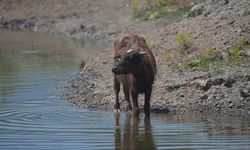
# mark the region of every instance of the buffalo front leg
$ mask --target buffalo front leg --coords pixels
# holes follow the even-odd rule
[[[130,101],[129,89],[128,86],[124,85],[123,86],[123,91],[125,96],[126,104],[126,110],[127,112],[131,112],[132,110],[131,104]]]
[[[120,84],[119,80],[115,77],[114,78],[114,84],[115,98],[114,111],[115,113],[119,113],[120,111],[119,96],[120,88]]]
[[[140,112],[138,102],[138,97],[139,93],[137,91],[133,90],[131,93],[133,101],[133,109],[132,107],[133,116],[138,117],[139,117]]]
[[[144,109],[145,114],[148,118],[150,115],[150,101],[152,90],[152,86],[151,86],[149,87],[148,87],[145,93],[145,96]]]

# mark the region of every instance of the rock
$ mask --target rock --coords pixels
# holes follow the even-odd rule
[[[207,96],[209,95],[205,94],[199,98],[202,100],[205,100],[209,97]]]
[[[240,95],[245,98],[249,97],[250,95],[250,90],[248,89],[241,89],[240,91]]]
[[[203,91],[208,91],[211,86],[220,85],[224,83],[226,81],[222,78],[218,78],[214,79],[211,79],[206,82],[206,85],[201,88]]]
[[[224,86],[225,86],[229,88],[231,88],[235,82],[235,79],[233,79],[229,78],[225,80]]]
[[[203,4],[198,4],[194,6],[193,6],[189,12],[187,13],[187,17],[194,17],[198,16],[202,14],[203,10],[204,9]]]
[[[151,112],[158,113],[169,113],[171,111],[167,108],[153,108],[152,107]]]

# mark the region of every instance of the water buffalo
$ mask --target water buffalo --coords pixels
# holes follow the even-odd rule
[[[150,116],[150,99],[152,91],[152,85],[155,77],[156,71],[156,66],[155,59],[151,51],[148,47],[144,38],[139,36],[132,31],[127,30],[123,33],[121,37],[116,40],[114,44],[114,65],[112,71],[114,74],[114,86],[115,94],[116,98],[114,108],[115,112],[119,112],[120,106],[119,102],[119,98],[120,84],[124,85],[123,86],[123,90],[127,104],[126,107],[126,111],[132,111],[134,116],[139,116],[140,111],[138,104],[138,96],[141,92],[145,94],[144,109],[146,116]],[[131,107],[130,98],[132,98],[133,104],[133,108]]]

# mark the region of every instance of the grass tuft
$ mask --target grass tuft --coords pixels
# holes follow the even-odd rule
[[[178,33],[176,36],[176,40],[179,44],[178,48],[177,49],[178,52],[181,52],[187,50],[190,46],[191,43],[190,42],[192,35],[192,33],[190,32],[186,33],[182,32],[184,33]]]
[[[225,50],[211,48],[207,48],[202,52],[204,53],[205,51],[205,55],[201,55],[200,57],[194,58],[189,58],[189,59],[182,62],[177,62],[171,66],[174,70],[180,70],[195,69],[199,69],[208,71],[212,68],[222,68],[222,66],[238,63],[244,62],[247,58],[247,54],[245,53],[245,49],[249,47],[249,46],[244,38],[234,42],[233,43],[229,49]],[[176,58],[171,57],[173,56],[171,52],[167,52],[165,55],[165,60],[170,61]],[[183,46],[184,44],[182,43],[185,43],[185,39],[186,39],[184,35],[178,35],[178,40]]]

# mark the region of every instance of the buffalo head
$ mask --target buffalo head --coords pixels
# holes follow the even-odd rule
[[[116,74],[125,74],[134,73],[138,70],[141,63],[143,59],[145,52],[135,50],[131,49],[127,51],[121,56],[118,56],[114,57],[114,58],[117,63],[116,62],[113,68],[112,67],[112,72]]]

